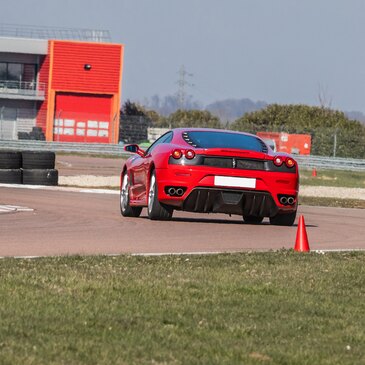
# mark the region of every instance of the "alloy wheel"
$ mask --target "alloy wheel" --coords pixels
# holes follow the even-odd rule
[[[125,174],[123,178],[123,179],[120,196],[120,202],[121,208],[124,212],[127,209],[129,201],[129,179],[127,174]]]
[[[153,204],[155,197],[155,176],[156,175],[152,174],[150,182],[149,192],[148,197],[148,211],[151,212],[152,210]]]

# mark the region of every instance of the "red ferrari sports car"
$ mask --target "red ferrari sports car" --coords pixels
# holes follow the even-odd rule
[[[125,146],[126,151],[136,153],[126,161],[121,173],[120,206],[122,216],[138,217],[143,207],[147,207],[148,218],[158,220],[171,219],[174,210],[182,210],[191,212],[220,213],[241,215],[246,223],[261,223],[264,217],[269,217],[271,224],[290,226],[295,220],[298,202],[299,177],[297,163],[290,155],[283,153],[276,153],[260,138],[251,134],[224,130],[189,128],[179,128],[167,132],[158,139],[145,151],[134,144]]]

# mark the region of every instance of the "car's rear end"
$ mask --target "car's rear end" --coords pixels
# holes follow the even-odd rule
[[[159,200],[163,203],[178,209],[195,212],[212,212],[242,215],[244,217],[275,217],[281,215],[295,215],[297,207],[298,191],[298,168],[296,162],[291,156],[284,154],[274,154],[261,139],[253,135],[223,131],[204,131],[188,130],[181,133],[181,143],[179,147],[172,150],[168,160],[168,168],[159,171]]]

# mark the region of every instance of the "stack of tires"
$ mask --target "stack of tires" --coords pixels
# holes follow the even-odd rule
[[[55,153],[47,151],[0,151],[0,183],[24,184],[37,185],[58,185],[58,172],[55,168]]]
[[[58,185],[58,170],[55,169],[55,153],[47,151],[22,151],[22,184],[39,185]]]
[[[22,153],[17,151],[0,151],[0,183],[15,184],[22,184],[22,169],[21,171],[22,163]]]

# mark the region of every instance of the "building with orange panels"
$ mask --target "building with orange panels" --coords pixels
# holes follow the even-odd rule
[[[310,155],[311,151],[311,134],[291,134],[284,132],[263,132],[257,132],[257,135],[266,141],[274,151],[287,153],[292,154]]]
[[[74,142],[118,143],[123,59],[123,45],[111,43],[109,33],[104,31],[66,29],[25,27],[0,27],[0,139],[43,139],[47,141]]]

